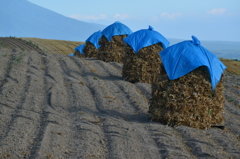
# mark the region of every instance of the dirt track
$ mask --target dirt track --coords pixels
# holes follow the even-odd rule
[[[49,158],[54,158],[58,159],[63,158],[94,158],[145,159],[151,158],[155,159],[164,158],[240,158],[240,76],[228,74],[225,75],[225,94],[226,100],[225,104],[226,108],[224,112],[225,118],[225,129],[212,128],[208,130],[200,130],[188,127],[181,126],[174,128],[154,122],[150,121],[148,114],[148,101],[151,97],[151,87],[149,84],[139,83],[134,84],[124,81],[121,76],[122,65],[118,63],[108,63],[93,59],[83,59],[61,55],[45,53],[28,44],[15,45],[13,40],[6,45],[0,45],[0,150],[0,158]]]

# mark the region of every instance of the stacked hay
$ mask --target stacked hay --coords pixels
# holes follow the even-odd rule
[[[124,46],[124,53],[125,53],[123,61],[122,75],[124,79],[125,80],[130,82],[134,82],[132,83],[139,81],[137,73],[138,66],[137,63],[138,56],[131,47],[130,45],[126,44]]]
[[[97,52],[98,52],[96,48],[92,43],[87,41],[83,50],[84,54],[86,58],[97,58]]]
[[[74,55],[75,56],[82,58],[86,57],[85,56],[85,55],[80,53],[79,50],[75,50]]]
[[[102,60],[106,62],[114,62],[123,63],[124,53],[123,49],[124,45],[123,39],[128,36],[126,35],[121,35],[113,36],[111,40],[112,41],[108,41],[106,37],[103,35],[99,41],[99,45],[101,45],[98,49],[98,51],[97,56],[99,60]]]
[[[201,129],[205,129],[209,128],[213,125],[222,124],[224,120],[223,113],[224,103],[223,88],[224,90],[223,80],[223,76],[213,91],[211,87],[209,72],[208,73],[207,67],[203,66],[199,67],[191,72],[175,80],[169,80],[168,76],[162,64],[161,65],[161,72],[156,82],[152,84],[152,98],[150,102],[149,112],[151,115],[152,120],[158,121],[164,124],[172,126],[176,126],[183,125]]]
[[[100,30],[96,32],[95,32],[90,36],[89,36],[85,42],[85,45],[83,49],[82,50],[82,51],[85,55],[86,58],[97,58],[97,49],[99,48],[99,44],[98,44],[100,37],[101,39],[102,34]]]
[[[86,44],[82,44],[80,45],[74,49],[75,53],[74,51],[74,55],[78,57],[83,58],[85,57],[83,50]]]
[[[124,79],[130,82],[152,83],[156,80],[160,72],[160,66],[161,62],[159,52],[163,50],[161,43],[157,43],[150,46],[140,49],[137,54],[134,51],[128,44],[125,44],[124,49],[125,54],[123,62],[123,66],[122,75]]]

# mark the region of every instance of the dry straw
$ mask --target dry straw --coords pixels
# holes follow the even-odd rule
[[[123,49],[124,45],[123,39],[128,36],[127,35],[123,35],[113,36],[111,40],[112,41],[108,41],[106,37],[103,34],[99,41],[99,45],[101,45],[98,49],[98,55],[97,55],[99,60],[102,60],[106,62],[115,62],[122,63],[123,61],[124,53]]]
[[[124,79],[130,82],[152,83],[156,80],[160,72],[160,67],[161,61],[160,57],[159,52],[163,50],[161,43],[157,43],[147,47],[145,47],[139,50],[137,54],[133,51],[132,47],[127,44],[125,44],[124,49],[125,54],[123,62],[123,66],[122,75]]]
[[[223,82],[223,75],[214,90],[211,89],[210,78],[209,73],[206,66],[202,66],[198,68],[186,75],[179,78],[175,80],[169,80],[164,68],[161,63],[161,72],[156,82],[152,84],[152,98],[150,102],[149,112],[151,116],[152,120],[165,124],[172,126],[176,126],[183,125],[201,129],[205,129],[209,128],[213,125],[223,124],[224,119],[223,116],[224,100],[223,91],[224,87]]]
[[[85,46],[83,50],[84,54],[86,58],[97,58],[97,51],[98,51],[94,45],[90,42],[86,42]]]
[[[75,50],[74,55],[75,56],[82,58],[86,57],[84,56],[86,55],[82,54],[77,50]]]

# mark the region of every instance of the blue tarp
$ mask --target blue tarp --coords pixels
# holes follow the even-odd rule
[[[76,51],[77,50],[82,54],[84,54],[83,50],[85,46],[85,44],[82,44],[80,45],[74,49]]]
[[[91,42],[96,48],[97,50],[100,46],[98,43],[98,42],[102,35],[101,31],[100,30],[98,31],[93,33],[85,42]]]
[[[102,32],[102,34],[109,40],[107,41],[111,41],[112,36],[123,35],[130,35],[132,32],[130,28],[120,22],[118,22],[118,21],[106,27]]]
[[[212,91],[214,89],[221,78],[221,76],[226,67],[215,55],[202,46],[201,45],[199,40],[194,36],[192,36],[192,40],[190,41],[184,41],[171,46],[164,50],[160,52],[160,55],[164,66],[170,80],[173,80],[185,75],[197,68],[201,66],[206,66],[208,69],[210,74],[212,87]]]
[[[144,47],[150,46],[157,43],[162,43],[163,49],[167,48],[169,45],[169,41],[163,36],[158,32],[154,30],[150,25],[149,28],[150,29],[142,29],[133,33],[127,37],[125,39],[124,37],[124,42],[130,45],[136,53],[141,49]]]
[[[75,56],[75,54],[73,53],[71,54],[67,55],[69,56]]]

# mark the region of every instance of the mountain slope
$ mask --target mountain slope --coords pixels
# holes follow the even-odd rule
[[[1,20],[0,27],[0,36],[5,36],[28,37],[35,37],[49,39],[56,39],[76,41],[85,41],[93,32],[104,29],[105,26],[97,24],[93,24],[80,21],[67,17],[66,17],[54,12],[39,6],[25,0],[0,0],[0,22]]]

